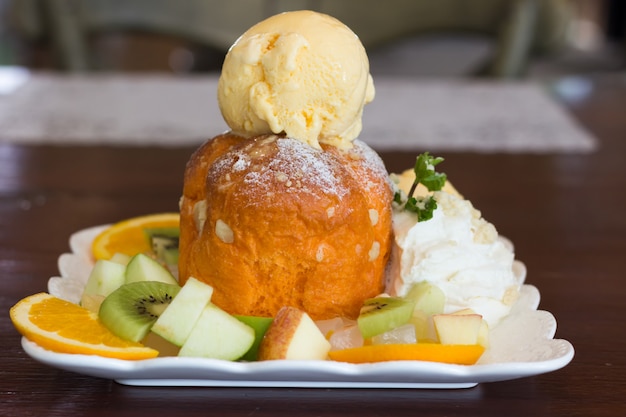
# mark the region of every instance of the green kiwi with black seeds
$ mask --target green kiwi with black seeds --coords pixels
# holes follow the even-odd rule
[[[366,339],[370,338],[379,334],[384,333],[409,322],[415,307],[415,301],[397,297],[381,297],[383,296],[365,300],[364,304],[357,319],[357,324],[362,336]]]
[[[174,266],[178,264],[179,252],[180,227],[166,227],[164,228],[150,228],[144,229],[144,233],[157,260],[169,266]]]
[[[136,342],[143,340],[151,330],[153,324],[178,293],[181,288],[177,285],[164,283],[156,281],[141,281],[124,284],[105,298],[100,307],[99,312],[100,321],[112,332],[123,339]]]

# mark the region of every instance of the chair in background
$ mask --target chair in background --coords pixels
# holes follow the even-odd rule
[[[181,40],[187,43],[206,47],[224,53],[241,32],[267,14],[263,1],[251,2],[244,13],[240,12],[241,3],[204,0],[12,0],[11,14],[13,25],[23,38],[33,43],[44,43],[48,46],[55,69],[71,72],[117,69],[115,63],[99,49],[96,40],[116,34],[149,34]]]
[[[470,38],[482,40],[489,47],[478,67],[467,66],[465,75],[480,75],[498,78],[518,78],[524,75],[533,57],[556,53],[564,46],[566,32],[572,16],[571,0],[439,0],[431,1],[397,0],[383,4],[376,0],[361,0],[347,1],[320,0],[313,2],[321,10],[338,17],[358,33],[368,50],[375,53],[398,44],[401,52],[410,61],[411,53],[410,49],[418,43],[410,41],[428,38]],[[397,59],[388,65],[399,64]],[[444,48],[451,43],[442,42]]]
[[[188,0],[14,0],[14,20],[23,33],[30,38],[47,38],[54,52],[58,69],[75,72],[106,69],[105,60],[99,59],[89,41],[99,33],[110,33],[116,31],[137,31],[172,36],[225,53],[227,49],[246,28],[269,15],[286,10],[311,9],[330,14],[343,21],[357,33],[368,50],[385,47],[408,37],[437,33],[447,33],[484,36],[492,42],[491,52],[481,69],[480,74],[500,78],[521,77],[534,52],[549,51],[558,46],[563,38],[568,18],[568,0],[397,0],[381,2],[377,0]]]

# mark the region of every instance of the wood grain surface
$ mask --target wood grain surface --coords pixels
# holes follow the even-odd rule
[[[310,416],[325,415],[358,416],[621,416],[626,412],[626,335],[624,331],[626,308],[626,79],[594,80],[594,93],[583,101],[567,105],[570,111],[600,142],[599,150],[590,154],[504,154],[448,153],[442,168],[456,186],[516,247],[516,256],[528,265],[528,282],[538,287],[542,296],[540,307],[553,313],[558,321],[557,337],[572,341],[577,353],[568,367],[545,375],[504,382],[479,384],[476,388],[456,390],[398,390],[238,388],[152,388],[123,386],[114,382],[61,371],[35,362],[22,351],[19,337],[8,317],[8,309],[23,296],[45,290],[48,278],[57,274],[57,257],[68,248],[68,235],[79,229],[152,212],[177,210],[184,166],[193,149],[183,148],[13,146],[0,144],[0,297],[0,415],[5,416],[187,416]],[[389,171],[399,171],[412,166],[415,156],[426,149],[417,149],[413,152],[381,152]]]

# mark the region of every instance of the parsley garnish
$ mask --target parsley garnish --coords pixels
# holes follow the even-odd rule
[[[418,156],[414,167],[415,179],[410,190],[406,201],[403,201],[403,197],[400,191],[397,191],[394,196],[394,202],[408,211],[416,213],[419,221],[423,221],[431,219],[434,211],[437,207],[437,203],[433,196],[423,197],[413,197],[416,187],[421,183],[430,191],[440,191],[444,185],[447,178],[445,173],[439,173],[435,172],[435,166],[444,161],[442,157],[433,157],[427,152]]]

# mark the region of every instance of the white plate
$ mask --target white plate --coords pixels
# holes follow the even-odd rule
[[[95,356],[57,353],[46,350],[23,338],[22,347],[32,358],[50,366],[91,376],[112,379],[127,385],[158,386],[301,387],[398,388],[468,388],[483,382],[502,381],[537,375],[557,370],[567,365],[574,356],[574,348],[567,340],[555,339],[556,321],[551,313],[537,309],[540,301],[539,291],[534,286],[524,285],[519,299],[510,314],[490,332],[490,346],[476,365],[469,366],[417,361],[399,361],[357,365],[328,361],[269,361],[248,363],[196,358],[163,357],[139,361],[128,361]],[[105,225],[76,232],[70,239],[71,253],[61,255],[59,259],[60,276],[50,278],[48,286],[50,294],[77,303],[93,262],[90,253],[90,244],[93,238]],[[523,280],[526,273],[524,265],[516,260],[515,271]]]

